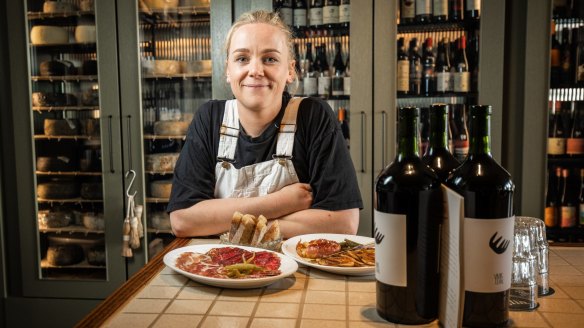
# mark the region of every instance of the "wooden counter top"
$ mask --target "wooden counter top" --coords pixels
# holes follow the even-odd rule
[[[292,276],[281,280],[267,287],[243,290],[224,289],[199,284],[165,267],[161,259],[170,250],[190,244],[206,244],[219,242],[212,239],[176,239],[160,254],[104,301],[79,323],[77,327],[247,327],[255,328],[270,327],[326,328],[331,327],[399,327],[381,319],[375,311],[375,280],[373,276],[363,277],[348,277],[331,274],[303,266]],[[511,327],[584,327],[584,248],[572,247],[551,247],[550,252],[550,284],[555,291],[553,295],[537,299],[540,305],[536,311],[526,312],[510,312]],[[437,321],[423,327],[438,327]]]

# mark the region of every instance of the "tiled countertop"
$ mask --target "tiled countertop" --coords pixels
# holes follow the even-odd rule
[[[119,305],[110,315],[93,322],[106,327],[249,327],[253,328],[272,327],[286,328],[291,327],[311,328],[346,327],[403,327],[385,321],[378,316],[375,309],[375,277],[349,277],[329,274],[316,269],[301,266],[295,274],[266,287],[246,290],[225,289],[201,285],[161,265],[153,278],[130,294],[117,301]],[[552,247],[550,251],[550,285],[555,291],[554,295],[539,298],[539,309],[531,312],[510,312],[513,327],[584,327],[584,248]],[[190,244],[203,244],[211,241],[193,239]],[[424,327],[439,327],[435,322]],[[108,298],[103,305],[113,302]],[[85,320],[81,323],[88,323],[92,320]]]

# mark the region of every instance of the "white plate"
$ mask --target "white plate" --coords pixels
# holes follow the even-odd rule
[[[195,245],[178,248],[168,253],[164,256],[163,261],[168,267],[177,272],[180,273],[197,282],[218,287],[242,289],[262,287],[293,274],[298,268],[298,264],[290,258],[284,255],[263,249],[244,246],[238,246],[211,244],[206,244],[202,245]],[[253,252],[266,251],[270,252],[280,257],[281,263],[279,269],[282,274],[275,276],[271,276],[259,278],[239,279],[217,278],[208,277],[187,272],[176,267],[176,259],[182,254],[186,252],[206,253],[213,248],[223,248],[226,247],[236,247]]]
[[[317,239],[326,239],[341,242],[347,239],[362,244],[369,244],[374,242],[374,239],[369,237],[341,234],[309,234],[305,235],[302,235],[291,238],[285,241],[282,246],[282,252],[302,264],[325,271],[337,274],[356,276],[365,275],[370,275],[375,273],[375,266],[365,267],[344,267],[326,266],[311,262],[307,259],[300,257],[296,251],[296,246],[299,241],[305,242]]]

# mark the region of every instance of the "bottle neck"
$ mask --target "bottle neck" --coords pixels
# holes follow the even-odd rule
[[[419,147],[417,135],[418,131],[418,124],[417,117],[413,115],[407,115],[399,118],[398,142],[397,159],[399,161],[414,156],[419,158]]]
[[[471,114],[470,122],[469,126],[470,128],[469,137],[469,155],[474,155],[485,154],[491,156],[491,119],[490,115],[483,113],[478,114]]]
[[[430,143],[429,145],[430,149],[437,149],[441,148],[448,149],[448,131],[447,114],[446,112],[440,113],[432,112],[430,118]]]

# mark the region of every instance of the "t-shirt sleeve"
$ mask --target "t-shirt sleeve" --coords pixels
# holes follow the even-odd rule
[[[213,102],[209,102],[201,106],[189,127],[186,139],[175,167],[172,186],[171,194],[167,210],[169,212],[190,207],[203,200],[212,199],[214,196],[215,176],[214,169],[216,156],[214,150],[213,112]]]
[[[341,210],[355,208],[363,209],[363,205],[355,171],[346,142],[342,134],[341,128],[336,119],[333,111],[327,103],[321,100],[310,98],[306,101],[310,104],[311,115],[304,115],[302,126],[298,129],[307,129],[302,133],[306,139],[302,141],[308,164],[307,170],[309,182],[313,190],[313,203],[312,208],[330,210]]]

